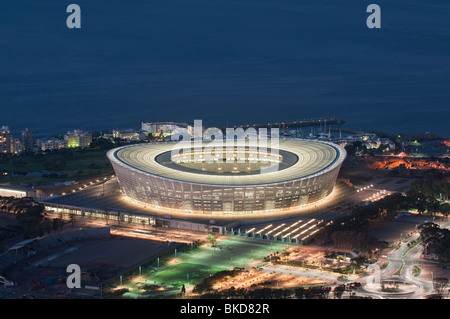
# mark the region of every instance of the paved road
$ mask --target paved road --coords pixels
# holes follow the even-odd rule
[[[433,285],[431,281],[419,278],[413,275],[413,266],[423,263],[421,257],[423,249],[422,245],[419,244],[408,250],[408,244],[420,237],[419,233],[411,235],[407,242],[402,243],[399,248],[390,252],[388,257],[390,261],[389,265],[381,272],[381,278],[384,279],[394,277],[409,281],[416,284],[419,288],[417,291],[406,296],[401,296],[404,298],[420,298],[433,292]],[[441,228],[448,228],[450,225],[450,220],[438,221]]]

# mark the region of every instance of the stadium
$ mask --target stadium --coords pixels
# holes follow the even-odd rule
[[[107,155],[115,170],[121,192],[133,201],[161,210],[190,214],[234,215],[284,212],[299,209],[322,200],[332,192],[341,166],[346,156],[346,149],[332,143],[321,141],[292,139],[279,141],[276,146],[267,150],[251,143],[222,147],[212,147],[204,142],[174,152],[175,143],[136,144],[117,148],[109,151]]]

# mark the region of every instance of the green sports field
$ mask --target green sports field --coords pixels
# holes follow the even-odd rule
[[[123,297],[137,298],[157,296],[162,297],[171,295],[180,291],[179,287],[183,284],[187,286],[193,286],[204,278],[219,271],[231,269],[235,267],[248,267],[253,261],[263,263],[263,257],[268,255],[272,252],[282,251],[286,246],[286,244],[235,237],[228,237],[225,239],[218,241],[216,248],[205,244],[191,251],[180,253],[178,252],[175,259],[175,250],[166,260],[160,262],[160,268],[155,264],[150,269],[144,268],[141,276],[133,277],[123,282],[123,286],[130,290],[123,295]]]

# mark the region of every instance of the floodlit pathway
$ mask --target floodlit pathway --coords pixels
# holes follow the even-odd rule
[[[334,274],[330,272],[326,271],[322,271],[315,269],[307,269],[298,267],[286,266],[270,266],[267,265],[260,267],[264,270],[272,272],[272,271],[281,274],[291,274],[297,276],[306,277],[316,279],[318,279],[336,284],[338,278],[342,274]]]

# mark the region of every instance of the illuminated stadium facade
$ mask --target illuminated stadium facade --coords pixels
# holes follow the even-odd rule
[[[122,192],[132,200],[154,208],[191,214],[210,214],[223,215],[291,211],[321,200],[332,192],[342,163],[346,155],[345,149],[335,144],[319,141],[293,139],[279,141],[276,148],[264,149],[252,144],[210,148],[207,143],[194,144],[187,149],[174,151],[175,143],[139,144],[117,148],[109,151],[107,155],[113,166]]]

